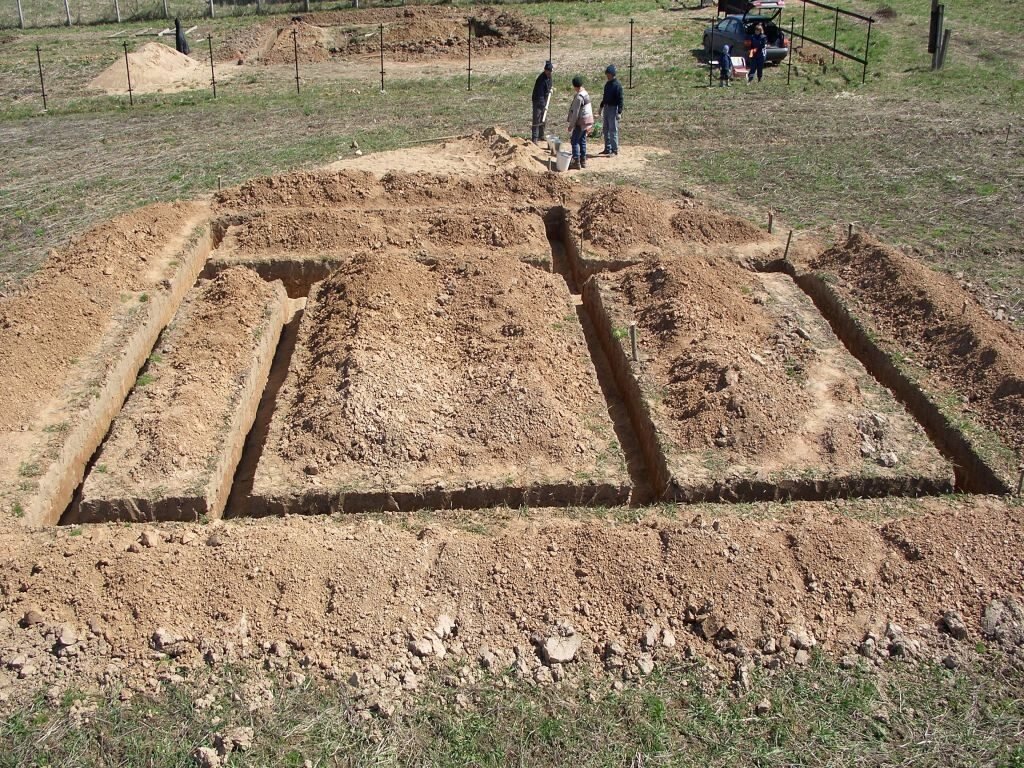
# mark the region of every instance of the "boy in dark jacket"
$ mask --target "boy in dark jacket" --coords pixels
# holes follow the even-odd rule
[[[720,77],[720,87],[730,86],[734,73],[734,69],[730,53],[730,45],[724,45],[719,57]]]
[[[616,76],[616,68],[614,64],[609,64],[605,71],[606,77],[602,100],[599,106],[602,119],[602,129],[605,145],[601,155],[617,155],[619,150],[618,135],[618,123],[623,110],[624,102],[623,88]]]
[[[536,79],[532,94],[532,128],[531,135],[534,142],[541,141],[544,137],[544,132],[549,95],[552,89],[552,78],[553,66],[551,61],[546,61],[542,72]]]

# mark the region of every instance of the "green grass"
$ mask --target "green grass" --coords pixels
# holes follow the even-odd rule
[[[84,693],[67,692],[58,707],[50,707],[43,696],[8,713],[0,728],[0,766],[142,765],[155,767],[189,765],[194,748],[211,745],[214,732],[240,725],[254,728],[254,747],[231,758],[234,766],[368,765],[499,766],[586,765],[759,766],[911,765],[1016,766],[1024,756],[1018,739],[1024,724],[1021,670],[990,675],[976,670],[951,672],[936,666],[894,664],[881,673],[844,670],[819,658],[807,669],[786,671],[772,678],[754,677],[752,690],[738,694],[694,667],[661,671],[620,692],[612,691],[608,679],[585,679],[580,690],[527,687],[517,683],[501,689],[489,681],[463,690],[468,707],[456,706],[454,692],[427,678],[424,692],[401,715],[391,720],[357,718],[344,685],[276,687],[272,708],[250,712],[245,702],[231,699],[243,681],[241,672],[228,672],[213,706],[203,712],[193,707],[195,693],[172,685],[159,697],[136,697],[127,708],[116,701],[116,691],[95,700],[98,710],[78,726],[68,713],[76,700],[90,702]],[[766,715],[754,715],[754,705],[767,698],[772,707]]]

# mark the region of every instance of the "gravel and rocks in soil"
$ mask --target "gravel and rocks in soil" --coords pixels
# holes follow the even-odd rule
[[[952,469],[905,410],[848,353],[810,301],[787,275],[759,274],[744,269],[728,258],[668,255],[660,259],[597,278],[613,327],[623,329],[636,322],[641,356],[634,368],[675,479],[684,488],[739,478],[776,479],[784,477],[907,477],[952,482]]]
[[[220,273],[215,279],[201,282],[186,298],[168,329],[163,333],[137,383],[113,425],[85,481],[79,506],[71,511],[70,521],[189,519],[220,516],[234,472],[234,462],[225,463],[225,454],[239,454],[264,386],[283,321],[286,296],[280,282],[267,283],[249,269],[235,266]]]
[[[573,301],[562,278],[484,248],[471,257],[420,260],[390,253],[354,258],[312,290],[301,324],[298,340],[256,476],[255,496],[324,494],[463,489],[477,486],[525,488],[559,484],[626,487],[628,476]]]
[[[662,507],[672,518],[651,512],[566,517],[553,510],[503,510],[369,517],[272,519],[152,526],[97,525],[40,536],[16,528],[0,534],[0,701],[19,701],[48,686],[122,689],[122,700],[181,682],[194,673],[226,675],[237,666],[268,671],[299,684],[311,677],[351,685],[367,709],[396,707],[432,669],[451,676],[452,687],[504,672],[548,686],[598,671],[622,682],[678,660],[700,660],[736,686],[757,672],[808,663],[819,652],[853,665],[934,661],[955,667],[971,657],[979,641],[1001,649],[1011,661],[1024,662],[1024,599],[1020,591],[1024,529],[1021,508],[992,497],[755,505],[741,518],[728,506]],[[256,676],[241,694],[255,709],[265,705],[270,694]],[[212,688],[195,706],[208,707],[219,692]]]
[[[961,411],[994,432],[1017,453],[1018,462],[1024,453],[1024,342],[1011,326],[984,310],[956,280],[862,234],[858,234],[809,260],[809,268],[835,276],[832,286],[866,319],[879,339],[896,347],[906,362],[924,370],[927,386],[937,392],[952,394],[961,401]]]

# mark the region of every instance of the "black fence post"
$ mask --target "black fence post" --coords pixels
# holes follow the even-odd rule
[[[634,29],[634,19],[630,18],[630,41],[629,62],[628,69],[629,75],[628,86],[631,90],[633,86],[632,80],[633,72],[633,51]]]
[[[794,43],[794,39],[795,19],[791,19],[789,44],[789,48],[787,58],[787,87],[791,82],[792,58]]]
[[[467,53],[468,57],[467,68],[467,90],[472,90],[472,85],[471,81],[472,73],[472,42],[473,18],[470,17],[467,24]]]
[[[805,40],[805,33],[806,11],[807,6],[806,2],[803,2],[802,9],[801,32],[801,51],[803,47]]]
[[[834,65],[836,58],[836,51],[837,39],[839,16],[839,9],[837,5],[835,12],[834,34],[833,38],[832,49],[832,62]]]
[[[43,100],[44,112],[48,109],[42,65],[41,64],[41,52],[40,47],[38,44],[36,47],[38,71],[40,80],[42,100]]]
[[[128,90],[131,107],[134,103],[133,98],[133,92],[130,75],[130,69],[128,53],[128,45],[127,41],[123,41],[123,46],[125,58]]]
[[[937,5],[936,28],[936,44],[932,60],[932,70],[934,71],[939,68],[938,62],[943,31],[944,23],[944,4]]]
[[[873,17],[868,20],[868,31],[867,31],[865,48],[863,69],[862,76],[862,84],[866,84],[866,75],[868,67],[870,41],[873,22]]]
[[[208,34],[208,40],[210,60],[211,78],[213,96],[216,100],[217,95],[213,53],[212,40],[212,34]]]
[[[385,80],[384,57],[384,26],[382,22],[379,29],[380,33],[380,57],[381,93],[385,93]]]
[[[549,53],[548,60],[551,61],[552,59],[553,43],[553,20],[549,17]]]
[[[295,61],[295,77],[297,94],[301,93],[300,85],[299,62],[297,39],[297,29],[292,28],[292,32]]]
[[[708,87],[711,88],[713,85],[713,73],[714,51],[715,31],[717,22],[713,22],[711,26],[711,31],[710,46],[707,52],[709,73]]]
[[[938,30],[938,0],[932,0],[931,6],[930,17],[929,38],[927,52],[933,54],[935,53],[937,45]]]

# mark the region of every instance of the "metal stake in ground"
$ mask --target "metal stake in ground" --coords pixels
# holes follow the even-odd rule
[[[121,23],[121,15],[118,0],[114,0],[115,19],[117,23]]]
[[[548,60],[551,61],[552,59],[552,53],[553,31],[553,20],[549,18],[549,53]]]
[[[840,8],[836,7],[834,28],[834,32],[832,48],[832,62],[834,65],[836,58],[836,51],[837,39],[839,16],[839,9]]]
[[[211,80],[213,96],[216,100],[217,95],[213,53],[212,42],[212,34],[208,36],[208,41],[210,58]]]
[[[125,40],[123,44],[126,66],[127,83],[130,102],[130,106],[133,106],[133,91],[131,82],[128,52],[128,44]]]
[[[629,51],[628,80],[628,88],[632,89],[633,58],[634,21],[631,17],[630,22],[630,47]]]
[[[794,36],[793,36],[795,24],[795,19],[791,19],[789,43],[789,50],[787,56],[787,85],[789,85],[791,81],[792,59],[792,53],[794,46]]]
[[[637,328],[636,322],[631,322],[629,326],[629,335],[631,354],[632,362],[638,362]]]
[[[43,71],[41,63],[41,54],[40,47],[39,45],[36,46],[37,62],[39,74],[44,111],[47,111],[47,99],[43,74]]]
[[[301,93],[300,85],[299,64],[297,41],[297,29],[293,28],[292,32],[295,61],[295,77],[297,93]]]
[[[862,84],[866,84],[866,75],[868,66],[870,42],[872,28],[874,21],[872,16],[868,20],[868,28],[866,38],[864,61],[862,75]]]
[[[24,30],[25,24],[21,0],[17,0],[17,8],[19,19],[19,27]]]
[[[72,26],[72,19],[71,12],[69,4],[69,0],[64,0],[64,6],[66,14],[66,23],[68,27]]]
[[[471,79],[472,73],[472,41],[473,19],[472,17],[468,20],[467,27],[467,51],[468,55],[467,74],[467,91],[472,89]]]
[[[210,19],[215,18],[214,4],[214,0],[209,0],[209,7]]]
[[[788,235],[784,253],[783,258],[784,261],[788,259],[788,254],[793,235],[793,230],[790,230]]]
[[[165,19],[169,18],[169,11],[168,4],[167,0],[163,0],[163,16]]]
[[[380,57],[381,93],[385,93],[385,80],[384,57],[384,26],[382,22],[380,25]]]
[[[711,37],[710,48],[707,54],[708,58],[709,76],[709,89],[713,84],[713,67],[714,59],[715,37],[715,24],[713,23],[711,27]]]

